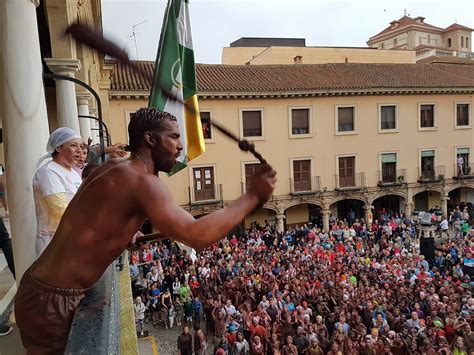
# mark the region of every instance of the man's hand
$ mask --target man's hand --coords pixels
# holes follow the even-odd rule
[[[139,237],[144,235],[141,231],[137,231],[133,236],[129,243],[128,242],[127,249],[132,249],[135,244],[138,236]]]
[[[276,172],[270,165],[266,164],[262,164],[257,170],[251,178],[250,187],[248,192],[253,195],[257,197],[261,206],[266,202],[273,192],[275,187],[276,180]]]
[[[126,144],[118,143],[115,144],[111,146],[105,147],[105,153],[116,156],[120,157],[124,157],[127,153],[124,149],[126,146]]]

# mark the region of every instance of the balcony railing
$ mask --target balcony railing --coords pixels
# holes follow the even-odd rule
[[[309,178],[311,179],[295,181],[295,179],[291,178],[289,179],[290,185],[290,194],[295,195],[312,194],[320,191],[320,179],[319,175],[314,177]]]
[[[361,172],[363,173],[357,173],[351,176],[341,176],[337,174],[335,176],[335,182],[336,190],[353,190],[362,189],[366,187],[366,184],[365,173]]]
[[[223,198],[223,193],[222,184],[217,184],[207,189],[196,190],[193,186],[188,188],[189,194],[189,200],[191,205],[209,204],[222,202]]]
[[[474,163],[466,163],[461,166],[459,166],[456,164],[454,165],[453,176],[456,179],[470,179],[474,178]]]
[[[395,171],[378,171],[378,186],[383,187],[398,186],[402,185],[406,183],[406,169],[399,169]]]
[[[418,181],[419,183],[423,183],[438,182],[444,180],[446,177],[445,172],[446,174],[446,171],[445,166],[438,166],[436,167],[432,167],[428,169],[418,168],[419,176]]]

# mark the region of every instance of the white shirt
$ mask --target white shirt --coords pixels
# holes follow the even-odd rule
[[[447,230],[449,226],[448,225],[448,221],[445,219],[443,219],[440,223],[440,228],[444,230]]]
[[[81,178],[77,172],[73,170],[68,170],[57,163],[53,161],[49,161],[37,170],[33,178],[33,189],[35,204],[37,223],[37,236],[53,236],[55,232],[56,226],[50,226],[50,216],[45,198],[53,194],[64,193],[68,203],[71,201],[82,182]]]

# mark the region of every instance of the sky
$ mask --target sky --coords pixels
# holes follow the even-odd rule
[[[283,0],[189,0],[191,24],[195,57],[196,63],[220,63],[223,47],[242,37],[277,37],[306,38],[306,46],[365,47],[368,39],[388,26],[390,22],[403,16],[405,8],[410,17],[425,16],[425,22],[435,26],[444,28],[456,22],[474,29],[474,1],[470,0]],[[135,44],[132,35],[134,25],[141,24],[135,27],[138,56],[139,60],[155,60],[164,12],[167,0],[102,0],[102,14],[104,34],[118,43],[127,51],[132,59],[137,59]]]

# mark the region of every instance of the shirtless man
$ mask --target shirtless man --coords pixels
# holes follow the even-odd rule
[[[32,354],[45,353],[62,353],[66,345],[71,322],[76,308],[88,289],[97,281],[109,265],[116,259],[132,240],[134,235],[147,218],[163,233],[199,251],[220,239],[256,208],[267,200],[273,191],[276,181],[275,172],[269,165],[263,165],[253,177],[249,191],[223,209],[196,220],[188,213],[177,205],[165,185],[156,175],[158,171],[171,172],[182,149],[178,124],[174,116],[151,108],[141,108],[132,118],[128,128],[131,154],[131,158],[111,160],[95,170],[81,186],[67,208],[51,242],[39,259],[25,272],[18,290],[15,303],[16,319],[25,348]]]

